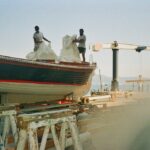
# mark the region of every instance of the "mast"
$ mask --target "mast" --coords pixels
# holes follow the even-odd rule
[[[102,92],[103,88],[102,84],[102,80],[100,70],[99,68],[99,72],[100,84],[100,92]]]

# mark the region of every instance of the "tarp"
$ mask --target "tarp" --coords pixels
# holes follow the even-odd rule
[[[71,62],[81,62],[80,55],[79,51],[75,42],[72,41],[75,39],[76,39],[76,35],[71,36],[67,35],[63,37],[62,45],[63,47],[61,51],[59,59],[60,61]]]
[[[45,42],[42,42],[37,50],[38,51],[28,53],[26,56],[27,59],[32,60],[52,60],[68,62],[81,62],[80,55],[79,51],[75,42],[73,42],[74,38],[75,40],[77,36],[75,35],[71,36],[67,35],[63,37],[62,43],[62,47],[59,58],[55,53],[51,47],[51,44],[46,45]]]

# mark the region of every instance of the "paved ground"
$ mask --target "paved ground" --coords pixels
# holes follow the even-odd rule
[[[108,109],[104,110],[101,109],[97,109],[84,118],[81,122],[83,124],[80,129],[82,131],[89,131],[91,134],[91,141],[86,143],[83,148],[86,150],[149,150],[150,148],[150,141],[149,143],[150,135],[150,95],[146,94],[143,95],[139,94],[135,96],[125,101],[129,105],[124,105],[117,107],[109,107]],[[125,102],[124,98],[123,103]],[[87,143],[87,147],[85,146]]]

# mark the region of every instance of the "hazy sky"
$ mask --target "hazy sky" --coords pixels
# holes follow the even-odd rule
[[[62,47],[62,37],[67,34],[71,35],[78,34],[79,28],[84,28],[87,39],[87,54],[86,58],[89,59],[89,47],[92,43],[99,42],[104,43],[111,42],[115,40],[122,43],[126,43],[146,45],[150,45],[150,0],[0,0],[0,54],[25,58],[26,54],[33,50],[33,40],[34,26],[39,24],[41,32],[45,35],[45,37],[52,41],[52,47],[58,55]],[[120,50],[119,53],[119,76],[137,76],[141,74],[146,77],[150,77],[150,52],[142,51],[144,52],[140,53],[130,51]],[[112,75],[112,50],[102,50],[98,53],[93,54],[94,59],[98,64],[101,70],[101,73],[108,76]]]

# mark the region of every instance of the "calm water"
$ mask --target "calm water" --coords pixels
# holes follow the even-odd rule
[[[140,88],[142,92],[142,86],[141,88],[137,85],[135,83],[134,87],[132,84],[120,84],[119,86],[119,90],[124,91],[137,91],[135,92],[139,91]],[[150,92],[150,84],[144,84],[143,87],[143,92]],[[96,90],[97,92],[100,88],[100,85],[94,84],[92,84],[91,89],[92,90]],[[109,83],[110,84],[105,84],[101,87],[103,87],[103,90],[107,88],[109,90],[111,90],[111,84]]]

